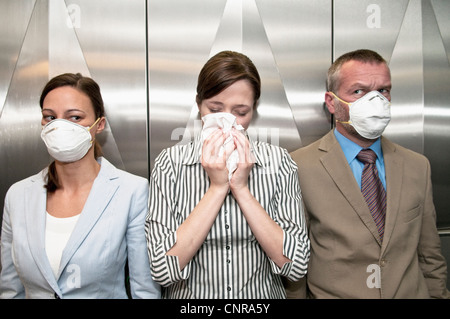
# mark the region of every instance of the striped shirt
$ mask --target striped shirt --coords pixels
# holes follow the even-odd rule
[[[307,233],[296,164],[285,149],[263,142],[254,142],[249,138],[256,162],[250,173],[248,183],[249,190],[270,216],[283,230],[283,254],[291,260],[280,269],[265,253],[254,236],[231,192],[226,197],[213,225],[202,246],[190,262],[180,272],[178,256],[165,255],[176,242],[176,230],[181,225],[198,203],[209,187],[209,179],[200,162],[201,143],[198,138],[188,144],[174,146],[162,151],[156,159],[150,180],[149,212],[146,219],[146,230],[152,274],[155,280],[163,286],[162,298],[222,299],[235,298],[266,298],[277,299],[287,297],[280,276],[285,276],[292,280],[298,280],[306,274],[310,245]]]

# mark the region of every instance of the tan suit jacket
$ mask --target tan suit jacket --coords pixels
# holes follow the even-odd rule
[[[436,227],[436,215],[432,197],[430,164],[426,157],[391,142],[383,137],[381,141],[386,171],[387,207],[384,238],[381,242],[377,229],[363,196],[333,131],[330,131],[326,136],[310,145],[296,151],[291,154],[298,167],[302,194],[306,208],[311,244],[311,253],[307,276],[308,296],[314,298],[425,298],[434,297],[441,298],[450,296],[446,286],[447,263],[440,250],[440,240]],[[287,287],[288,297],[298,296],[303,294],[299,287],[293,284]]]

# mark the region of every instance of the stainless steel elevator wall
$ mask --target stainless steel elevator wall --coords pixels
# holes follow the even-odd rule
[[[450,227],[450,69],[450,2],[445,0],[295,0],[216,0],[212,1],[196,0],[95,0],[0,0],[0,143],[0,205],[8,187],[14,182],[37,172],[49,163],[50,159],[39,136],[40,124],[39,94],[47,79],[64,72],[79,72],[92,77],[100,84],[106,106],[108,126],[101,139],[106,157],[119,167],[147,178],[155,158],[163,148],[190,140],[200,126],[195,97],[196,78],[201,67],[212,54],[224,49],[242,51],[254,61],[262,76],[262,94],[257,114],[250,131],[254,136],[293,150],[319,138],[331,128],[331,120],[323,105],[326,72],[331,62],[344,52],[359,48],[374,49],[383,55],[389,63],[392,73],[392,120],[385,133],[389,138],[428,157],[432,165],[435,201],[440,231]]]

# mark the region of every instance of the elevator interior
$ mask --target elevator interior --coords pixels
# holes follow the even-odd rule
[[[195,99],[196,78],[201,67],[212,54],[224,49],[241,51],[252,58],[262,77],[262,95],[252,132],[256,138],[279,144],[291,151],[318,139],[332,127],[332,120],[324,107],[325,77],[330,63],[342,53],[360,48],[377,50],[388,61],[392,74],[392,120],[384,134],[394,141],[427,156],[431,162],[434,197],[443,252],[450,261],[450,122],[450,2],[445,0],[315,0],[278,1],[264,0],[146,0],[21,0],[13,1],[1,0],[0,5],[0,134],[0,205],[8,188],[12,183],[37,172],[49,163],[50,159],[40,136],[40,111],[38,103],[40,92],[48,79],[63,72],[80,72],[95,79],[100,85],[106,106],[108,124],[101,141],[105,155],[115,166],[148,178],[155,158],[163,148],[188,141],[197,132],[199,119]]]

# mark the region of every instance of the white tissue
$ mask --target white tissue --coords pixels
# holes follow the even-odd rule
[[[211,113],[206,115],[202,117],[203,125],[201,136],[202,142],[217,129],[222,129],[224,133],[228,132],[234,127],[239,131],[243,133],[244,132],[244,128],[236,123],[236,117],[230,113],[222,112],[217,113]],[[228,176],[229,180],[236,169],[239,160],[239,156],[237,150],[234,150],[229,157],[227,161]],[[231,135],[224,141],[224,145],[229,142],[233,142],[233,138]],[[223,145],[219,151],[219,156],[223,155],[224,147]]]

